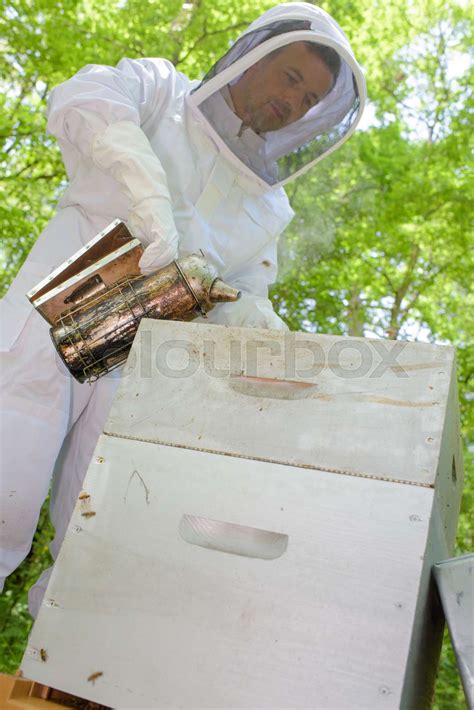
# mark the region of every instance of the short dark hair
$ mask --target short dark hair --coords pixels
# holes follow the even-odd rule
[[[331,47],[319,43],[308,41],[303,41],[306,47],[321,59],[330,72],[333,78],[332,85],[330,91],[334,88],[341,69],[341,59],[337,51]],[[265,35],[263,42],[273,37],[288,33],[288,32],[311,29],[311,22],[306,20],[287,20],[274,23],[262,29],[271,30]],[[278,53],[283,47],[274,51]]]
[[[338,53],[332,47],[309,41],[303,41],[303,43],[309,51],[318,57],[328,69],[332,77],[332,83],[330,88],[327,93],[331,92],[335,85],[341,69],[341,60]],[[269,60],[284,51],[292,43],[289,43],[270,52],[263,60]]]
[[[336,50],[331,47],[317,43],[307,41],[304,43],[307,48],[310,51],[320,58],[329,70],[333,78],[333,81],[331,89],[334,87],[340,72],[341,66],[341,59]]]
[[[200,88],[204,83],[215,77],[222,67],[229,66],[239,59],[254,47],[272,38],[280,35],[303,30],[311,30],[311,22],[307,20],[278,20],[242,35],[227,53],[213,65],[199,85],[191,90],[193,92]],[[341,69],[341,60],[336,50],[328,46],[311,41],[303,40],[304,44],[321,59],[332,75],[333,81],[330,91],[334,88]],[[237,49],[241,42],[244,46],[243,51],[227,63],[228,56]],[[268,58],[281,51],[285,47],[281,47],[267,55]],[[256,37],[258,42],[247,44],[250,36]],[[353,79],[356,94],[357,88]]]

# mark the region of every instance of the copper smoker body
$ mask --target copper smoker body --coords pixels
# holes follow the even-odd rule
[[[139,276],[123,279],[99,294],[93,292],[90,298],[61,315],[51,331],[51,336],[61,358],[71,373],[79,382],[92,381],[108,372],[126,359],[142,317],[172,320],[191,320],[210,311],[216,303],[235,301],[240,297],[240,292],[227,285],[219,278],[216,270],[199,255],[193,254],[176,261],[155,273],[148,276]]]

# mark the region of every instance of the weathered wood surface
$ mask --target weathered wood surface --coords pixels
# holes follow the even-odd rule
[[[91,498],[79,502],[30,642],[30,653],[45,647],[48,661],[27,654],[22,668],[26,676],[115,707],[245,707],[396,708],[402,692],[433,500],[432,489],[333,475],[328,473],[191,451],[103,436],[96,451],[100,463],[92,463],[84,490]],[[279,559],[265,560],[198,547],[183,540],[178,531],[184,514],[287,534],[288,549]],[[93,686],[87,679],[95,672],[103,673]]]
[[[276,359],[285,335],[210,326],[144,321],[104,433],[100,439],[23,662],[25,676],[116,708],[297,708],[335,709],[429,708],[444,622],[430,582],[432,564],[448,555],[452,546],[462,485],[452,350],[409,344],[396,358],[410,376],[400,379],[389,368],[380,377],[342,378],[331,361],[309,379],[306,365],[304,376],[289,376],[285,353]],[[204,361],[215,343],[213,365],[225,369],[225,348],[237,340],[248,353],[251,337],[268,340],[260,370],[249,370],[248,363],[220,378]],[[339,367],[351,369],[346,339],[312,335],[319,356],[329,359],[339,341]],[[190,375],[174,376],[191,363]],[[47,649],[47,661],[41,661],[41,649]]]
[[[454,350],[449,347],[327,336],[202,325],[143,321],[125,370],[125,378],[111,411],[105,431],[113,434],[297,465],[344,472],[350,474],[433,485],[437,476],[443,432],[448,418],[458,423],[456,396],[447,404],[454,377]]]

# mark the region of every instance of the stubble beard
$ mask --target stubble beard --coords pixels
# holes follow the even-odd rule
[[[274,115],[271,103],[277,99],[268,98],[261,105],[255,105],[255,103],[248,101],[245,108],[243,123],[258,134],[275,131],[285,126],[286,122],[284,118],[281,119]]]

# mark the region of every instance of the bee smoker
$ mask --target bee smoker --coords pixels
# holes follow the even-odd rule
[[[224,283],[219,277],[215,268],[200,255],[193,254],[177,260],[160,270],[148,276],[139,275],[138,262],[143,250],[139,242],[132,237],[123,223],[116,221],[29,293],[30,300],[52,326],[50,331],[53,342],[59,355],[71,373],[79,382],[92,381],[105,374],[125,361],[142,317],[160,319],[189,321],[200,315],[205,316],[218,302],[230,302],[238,300],[240,292]],[[76,262],[87,267],[77,272]],[[64,282],[60,277],[76,272]],[[102,255],[98,261],[93,261],[99,250]]]

